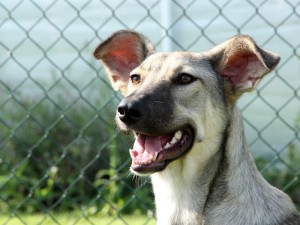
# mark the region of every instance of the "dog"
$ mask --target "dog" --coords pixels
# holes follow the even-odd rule
[[[94,55],[103,65],[114,89],[121,91],[124,96],[117,108],[116,122],[120,130],[127,134],[133,131],[135,138],[134,146],[129,150],[132,159],[131,172],[140,176],[150,175],[155,198],[157,225],[296,225],[300,225],[300,219],[297,211],[291,200],[286,194],[267,183],[258,171],[246,143],[242,118],[236,105],[238,98],[245,92],[252,91],[266,74],[273,70],[280,60],[278,55],[258,47],[251,37],[243,35],[236,36],[205,52],[157,52],[149,40],[141,34],[130,30],[122,30],[113,34],[95,49]]]

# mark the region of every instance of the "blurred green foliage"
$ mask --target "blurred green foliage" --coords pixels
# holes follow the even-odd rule
[[[261,157],[255,159],[257,167],[262,173],[266,180],[274,186],[281,190],[285,192],[291,197],[300,212],[300,151],[299,140],[296,138],[295,141],[287,146],[287,151],[284,151],[275,158]],[[300,127],[300,111],[296,118],[294,128],[297,136],[297,132],[299,135]]]
[[[109,89],[105,89],[105,85],[101,83],[99,93],[81,94],[73,92],[60,93],[65,88],[57,86],[57,93],[45,93],[43,98],[30,98],[20,93],[14,93],[9,101],[2,96],[1,102],[0,128],[0,213],[36,213],[60,212],[72,210],[92,214],[115,215],[119,213],[129,213],[144,214],[153,209],[151,188],[142,188],[138,181],[130,176],[128,170],[130,163],[128,151],[131,142],[130,138],[121,135],[116,128],[114,120],[114,113],[118,100],[113,91]],[[8,87],[0,91],[8,95],[12,92]]]

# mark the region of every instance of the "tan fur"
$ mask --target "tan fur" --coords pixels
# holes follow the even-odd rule
[[[125,97],[119,105],[116,120],[120,130],[126,132],[134,131],[137,135],[142,134],[148,137],[157,137],[191,127],[193,131],[193,142],[191,148],[167,164],[164,160],[164,167],[154,167],[150,170],[152,164],[142,164],[143,171],[132,166],[131,171],[138,175],[151,175],[155,197],[158,225],[300,225],[300,219],[292,202],[287,195],[268,184],[257,170],[246,143],[241,116],[235,104],[237,100],[244,92],[253,90],[262,78],[273,69],[279,61],[279,57],[275,54],[260,48],[255,43],[249,36],[237,36],[204,53],[188,52],[155,53],[152,45],[145,37],[132,31],[118,31],[96,48],[94,55],[104,64],[113,86],[117,90],[121,90]],[[194,79],[188,83],[178,83],[178,79],[186,74]],[[129,76],[137,76],[140,80],[136,83],[130,80]],[[192,133],[186,131],[186,137],[188,141]]]

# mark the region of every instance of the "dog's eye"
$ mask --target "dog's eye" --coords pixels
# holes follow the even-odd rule
[[[196,78],[191,75],[186,73],[182,73],[180,74],[179,75],[177,79],[177,83],[180,84],[188,84],[194,81],[195,79]]]
[[[141,79],[140,75],[134,74],[130,76],[131,81],[133,84],[137,84],[140,83]]]

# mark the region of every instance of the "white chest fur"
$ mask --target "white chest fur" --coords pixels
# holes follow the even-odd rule
[[[191,194],[192,192],[191,184],[186,183],[179,178],[179,176],[177,180],[175,174],[169,179],[162,178],[162,174],[157,173],[152,175],[152,179],[153,187],[155,195],[156,209],[158,221],[157,224],[160,225],[167,225],[174,224],[175,221],[186,221],[185,224],[193,224],[197,219],[197,215],[200,213],[195,211],[196,207],[193,205],[196,203]]]
[[[182,224],[191,225],[199,225],[199,220],[201,222],[203,207],[206,200],[206,196],[209,188],[204,185],[200,187],[196,183],[198,175],[191,173],[185,173],[180,161],[179,160],[170,164],[167,169],[162,172],[151,175],[152,183],[155,196],[156,210],[158,220],[156,224],[161,225]],[[189,171],[198,171],[196,170],[188,170]]]

